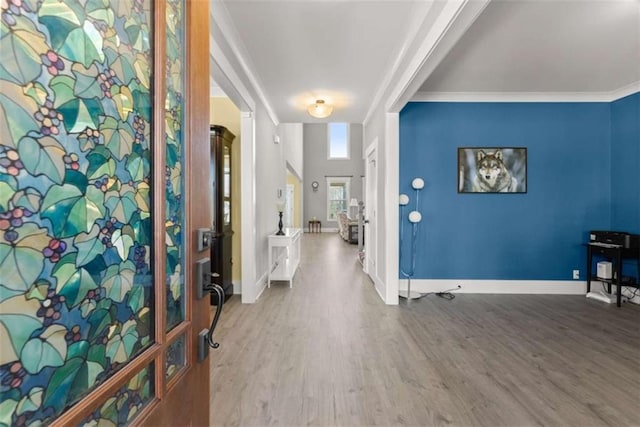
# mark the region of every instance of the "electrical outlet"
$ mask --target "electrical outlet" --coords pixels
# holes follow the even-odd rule
[[[579,275],[579,270],[573,270],[573,278],[574,280],[578,280],[580,278]]]

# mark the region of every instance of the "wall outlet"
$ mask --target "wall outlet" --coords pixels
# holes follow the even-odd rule
[[[573,278],[574,280],[578,280],[580,278],[579,275],[579,270],[573,270]]]

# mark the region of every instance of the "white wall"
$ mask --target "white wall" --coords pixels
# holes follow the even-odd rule
[[[415,20],[409,31],[411,42],[402,46],[403,57],[395,62],[373,103],[374,109],[364,121],[364,150],[374,139],[378,138],[378,189],[377,272],[374,278],[379,293],[388,304],[397,304],[398,276],[397,259],[398,193],[398,113],[455,42],[490,0],[477,0],[473,2],[452,1],[416,4]],[[243,265],[243,282],[252,275],[256,279],[251,286],[262,287],[267,271],[267,235],[277,228],[276,198],[277,188],[286,188],[286,165],[288,161],[294,168],[298,154],[292,155],[293,163],[285,158],[284,145],[272,143],[279,121],[270,108],[257,78],[250,73],[248,66],[240,57],[249,57],[223,5],[212,10],[210,40],[212,52],[212,72],[215,80],[245,115],[243,121],[243,139],[251,134],[251,141],[243,145],[243,182],[250,180],[249,185],[243,185]],[[253,297],[246,299],[243,285],[243,302],[254,302]],[[251,247],[255,247],[255,264],[251,263],[252,257]],[[444,33],[454,33],[451,37],[445,37],[446,43],[442,43]],[[251,271],[245,271],[245,266],[251,266]],[[256,289],[256,297],[261,289]]]
[[[237,34],[227,18],[224,8],[219,7],[213,11],[210,21],[211,27],[210,42],[212,47],[211,58],[213,76],[216,82],[242,112],[241,126],[242,204],[242,303],[253,303],[264,288],[268,265],[268,245],[267,236],[277,229],[278,218],[276,206],[277,189],[286,187],[286,174],[283,145],[274,143],[274,137],[277,133],[277,119],[265,104],[261,89],[238,56],[241,44],[237,40]]]
[[[374,283],[377,291],[387,304],[397,304],[398,300],[397,293],[397,268],[388,268],[388,262],[397,263],[397,240],[393,237],[398,223],[396,211],[395,218],[390,218],[394,213],[392,209],[397,209],[397,191],[398,157],[389,156],[389,151],[398,149],[397,145],[389,145],[387,116],[381,103],[380,104],[374,113],[364,126],[363,153],[367,152],[372,143],[377,140],[377,181],[378,185],[376,234],[377,251],[367,251],[368,254],[377,253],[377,258],[375,262],[375,271],[368,272]],[[389,180],[395,178],[395,187]],[[395,195],[388,198],[387,193]],[[396,286],[390,286],[395,280]],[[366,194],[366,189],[363,189],[363,194]],[[398,144],[395,140],[391,144]]]
[[[277,231],[278,225],[277,198],[277,189],[286,187],[286,170],[284,164],[283,144],[274,144],[273,137],[276,133],[276,126],[271,120],[262,106],[258,104],[255,115],[256,121],[256,154],[254,176],[256,196],[256,209],[255,213],[256,231],[256,252],[255,259],[257,276],[258,280],[267,273],[268,265],[268,241],[267,236]]]
[[[303,225],[314,216],[322,221],[322,230],[337,229],[337,221],[327,221],[327,192],[326,177],[331,176],[351,177],[350,190],[350,198],[362,199],[363,191],[361,178],[364,173],[364,165],[362,157],[362,140],[363,126],[359,124],[349,124],[349,159],[328,159],[328,123],[305,123],[304,128],[304,151],[305,167],[304,178],[305,184]],[[320,185],[316,192],[311,189],[312,181],[317,181]]]
[[[278,127],[278,132],[280,139],[280,143],[283,147],[284,151],[284,159],[293,173],[301,180],[303,176],[303,123],[280,123]]]
[[[364,141],[364,151],[377,137],[378,145],[378,192],[377,275],[373,276],[378,291],[387,304],[397,304],[399,280],[398,249],[399,133],[399,113],[459,38],[488,4],[489,0],[477,0],[472,2],[435,2],[417,12],[409,32],[413,37],[412,42],[405,46],[404,56],[396,62],[396,66],[381,92],[374,103],[375,107],[365,120]]]

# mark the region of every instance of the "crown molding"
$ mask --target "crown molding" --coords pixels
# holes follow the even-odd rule
[[[491,0],[449,0],[437,18],[404,71],[400,76],[397,83],[393,88],[385,105],[385,112],[398,112],[410,101],[412,97],[459,40],[463,36],[484,10]]]
[[[222,89],[222,88],[214,84],[210,84],[210,94],[209,92],[210,97],[221,98],[229,98],[226,94]]]
[[[210,35],[210,69],[212,74],[211,78],[219,85],[221,89],[234,103],[242,111],[255,111],[256,108],[255,101],[229,61],[222,48],[214,38]]]
[[[397,73],[401,63],[407,54],[408,49],[418,36],[418,34],[434,5],[432,1],[426,6],[424,11],[415,19],[413,21],[407,33],[407,36],[403,42],[393,63],[389,68],[377,90],[362,125],[366,125],[373,115],[376,109],[380,103],[385,92],[391,84],[393,78]]]
[[[617,100],[636,93],[640,92],[640,81],[635,82],[618,89],[611,92],[612,100],[613,101]],[[639,5],[640,8],[640,2]]]
[[[267,98],[261,84],[246,48],[240,38],[237,29],[234,24],[224,2],[216,2],[215,14],[212,9],[211,17],[221,30],[228,45],[253,89],[265,108],[269,117],[276,126],[280,123],[278,118]]]
[[[609,92],[418,92],[412,97],[411,102],[612,102],[632,94],[640,92],[640,81]]]

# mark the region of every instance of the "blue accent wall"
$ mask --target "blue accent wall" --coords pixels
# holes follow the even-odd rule
[[[612,174],[611,189],[611,207],[612,229],[627,231],[633,233],[640,234],[640,92],[615,101],[611,105],[611,132],[612,136],[611,155]]]
[[[572,280],[572,269],[580,269],[582,278],[585,274],[586,255],[583,245],[590,229],[608,229],[611,224],[612,205],[611,194],[611,107],[608,103],[409,103],[400,113],[400,192],[411,196],[410,210],[414,208],[415,194],[410,185],[413,178],[422,177],[426,184],[420,195],[421,212],[423,217],[417,239],[415,278],[426,279]],[[458,194],[457,189],[457,147],[527,147],[527,194]],[[408,254],[409,230],[405,229],[404,253]],[[409,268],[407,256],[403,256],[402,264],[405,270]]]

